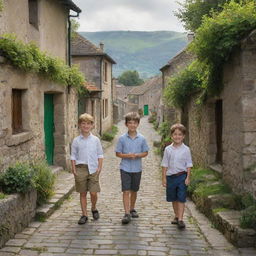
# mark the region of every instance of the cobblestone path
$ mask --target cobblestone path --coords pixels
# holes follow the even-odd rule
[[[99,196],[98,207],[101,217],[98,221],[93,221],[91,215],[89,215],[89,222],[80,226],[77,224],[80,214],[79,196],[75,192],[45,223],[34,222],[26,229],[21,233],[16,235],[15,239],[9,240],[4,248],[0,249],[0,256],[7,256],[19,255],[30,256],[34,255],[47,256],[96,255],[153,255],[157,256],[166,255],[176,256],[181,255],[193,256],[210,255],[216,255],[220,256],[231,255],[256,255],[254,250],[246,249],[242,251],[232,248],[226,248],[220,251],[213,248],[211,246],[200,232],[193,218],[186,212],[185,221],[187,225],[186,230],[182,231],[178,230],[176,226],[169,224],[174,215],[169,204],[165,201],[164,190],[161,184],[160,157],[154,154],[153,141],[159,139],[156,133],[148,123],[146,118],[142,118],[139,131],[144,134],[148,141],[151,149],[148,156],[143,162],[144,169],[142,177],[142,181],[141,188],[138,194],[137,208],[140,218],[133,220],[129,225],[121,226],[121,219],[123,215],[122,196],[120,190],[120,183],[119,164],[120,160],[115,157],[114,148],[115,142],[105,152],[104,168],[101,177],[101,185],[102,191]],[[119,135],[125,131],[124,124],[119,124]],[[221,235],[221,239],[226,239]]]

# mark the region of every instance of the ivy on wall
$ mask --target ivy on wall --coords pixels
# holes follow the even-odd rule
[[[0,0],[0,13],[3,9],[3,0]]]
[[[219,94],[223,88],[222,79],[223,67],[230,57],[235,48],[239,47],[241,40],[256,28],[256,4],[254,0],[237,2],[233,1],[224,5],[222,13],[213,13],[211,17],[205,16],[203,19],[202,25],[196,30],[196,36],[188,48],[198,59],[168,82],[168,85],[165,90],[165,99],[174,106],[183,107],[187,100],[194,91],[196,86],[197,91],[201,92],[198,102],[202,102],[208,97],[214,96]]]
[[[48,56],[47,54],[43,52],[33,43],[25,44],[21,41],[17,40],[14,35],[5,35],[0,37],[0,51],[3,56],[14,66],[24,71],[37,73],[59,84],[66,86],[71,86],[77,89],[79,93],[86,93],[86,90],[84,86],[85,79],[83,75],[76,66],[69,67],[60,59]]]

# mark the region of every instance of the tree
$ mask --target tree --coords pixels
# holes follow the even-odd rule
[[[184,24],[184,26],[187,30],[194,31],[201,25],[203,18],[203,16],[208,15],[206,16],[211,16],[212,11],[219,12],[223,11],[223,5],[226,3],[230,2],[232,0],[185,0],[185,3],[178,3],[183,7],[175,14]],[[236,2],[240,2],[240,0],[233,0]]]
[[[139,77],[139,73],[135,70],[134,71],[130,70],[126,71],[125,71],[118,77],[118,81],[123,84],[127,86],[132,86],[141,85],[144,81]]]
[[[80,25],[80,23],[74,19],[71,19],[71,39],[74,39],[76,36],[77,31]]]

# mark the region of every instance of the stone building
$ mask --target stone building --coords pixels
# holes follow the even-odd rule
[[[100,47],[97,47],[81,35],[77,34],[75,38],[72,41],[71,54],[72,52],[72,63],[79,65],[81,72],[83,72],[91,88],[95,88],[91,91],[89,87],[90,92],[89,96],[81,97],[79,100],[79,114],[86,112],[93,115],[95,120],[95,128],[96,132],[100,135],[111,128],[113,124],[113,95],[112,72],[112,65],[116,63],[110,56],[103,51],[104,46],[101,42]]]
[[[223,69],[223,82],[224,86],[221,94],[217,97],[208,98],[202,106],[195,104],[198,95],[193,95],[185,106],[186,112],[181,111],[179,119],[183,121],[187,126],[189,134],[189,138],[187,142],[191,149],[193,157],[193,161],[196,166],[209,167],[221,173],[225,181],[232,187],[233,191],[239,193],[250,192],[256,200],[256,110],[255,106],[256,96],[256,29],[241,42],[240,48],[234,51]],[[186,66],[187,62],[183,64]]]
[[[68,166],[70,150],[69,146],[72,139],[77,133],[77,94],[75,89],[63,86],[35,73],[25,72],[12,66],[4,56],[0,58],[0,153],[0,171],[2,171],[11,163],[18,160],[25,160],[39,158],[46,158],[50,165]],[[0,13],[0,35],[7,33],[14,33],[18,39],[26,43],[32,41],[44,52],[53,57],[57,57],[67,63],[68,57],[68,34],[67,27],[70,9],[78,14],[82,11],[70,0],[43,0],[39,1],[15,0],[11,1],[3,0],[3,9]]]
[[[175,76],[176,75],[193,61],[193,56],[189,53],[187,52],[185,48],[170,60],[167,64],[163,66],[160,70],[162,73],[162,89],[166,88],[168,84],[169,79]],[[172,124],[178,121],[180,121],[180,110],[165,106],[164,102],[163,101],[163,97],[161,97],[160,107],[159,107],[157,115],[160,122],[167,121]]]
[[[149,79],[143,84],[132,89],[128,94],[129,102],[131,102],[138,105],[138,109],[142,111],[144,115],[148,115],[153,112],[156,112],[160,104],[161,93],[162,89],[162,81],[160,76],[157,76],[150,79]]]

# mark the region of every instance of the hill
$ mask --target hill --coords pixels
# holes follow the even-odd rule
[[[144,79],[160,73],[159,68],[166,64],[167,62],[187,45],[187,39],[184,33],[169,31],[156,31],[152,32],[140,31],[103,31],[101,32],[78,32],[92,42],[98,46],[100,42],[104,42],[104,51],[110,55],[117,63],[114,68],[113,75],[116,77],[126,70],[137,70]]]

